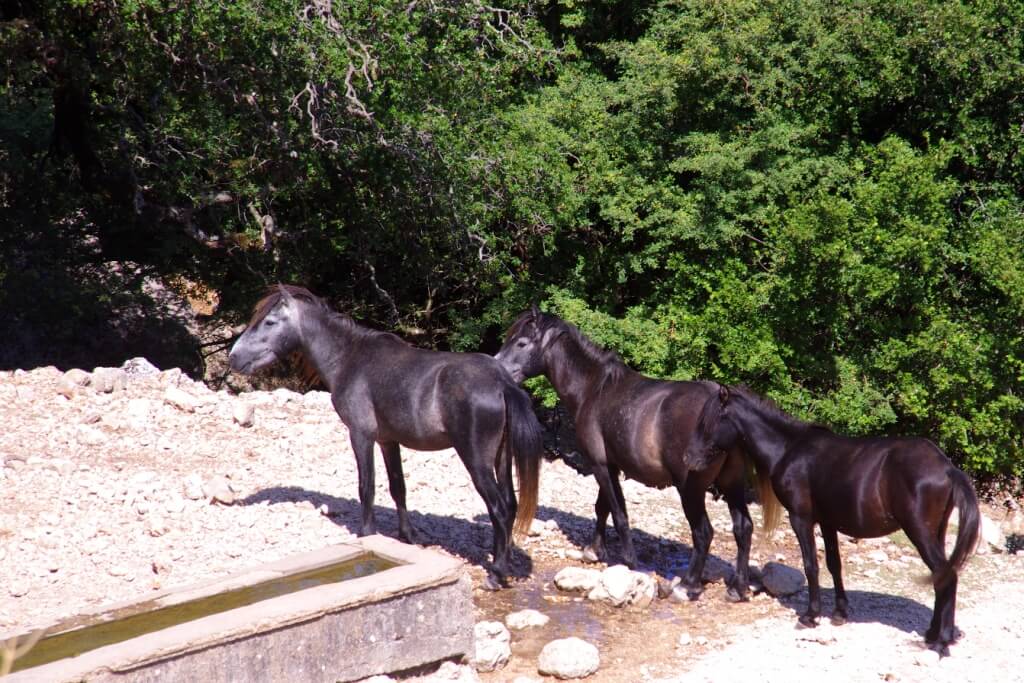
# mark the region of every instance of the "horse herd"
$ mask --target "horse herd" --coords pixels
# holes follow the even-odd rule
[[[626,565],[636,565],[620,474],[654,487],[676,487],[692,534],[694,549],[680,587],[694,600],[703,591],[702,575],[713,533],[705,505],[706,491],[714,485],[728,503],[737,547],[736,566],[725,593],[730,601],[746,601],[753,525],[746,503],[747,470],[755,471],[765,530],[773,529],[785,507],[801,550],[810,598],[799,622],[814,627],[821,609],[814,527],[819,525],[835,590],[833,624],[847,619],[848,602],[843,586],[837,534],[876,538],[903,529],[929,569],[936,599],[925,641],[943,655],[960,634],[954,623],[958,573],[978,543],[980,520],[977,499],[969,480],[931,441],[917,437],[847,437],[793,418],[749,390],[705,381],[674,381],[649,378],[627,367],[616,353],[599,348],[572,325],[533,306],[511,325],[504,344],[496,355],[431,351],[414,347],[392,334],[362,327],[302,287],[277,284],[258,302],[248,325],[230,351],[230,367],[248,375],[298,354],[327,386],[336,412],[349,431],[357,466],[362,514],[360,535],[375,533],[373,446],[379,444],[397,511],[401,540],[416,542],[408,517],[400,445],[419,450],[455,449],[488,511],[493,530],[492,560],[483,586],[494,591],[506,585],[512,536],[527,531],[536,510],[543,434],[528,395],[519,385],[525,378],[545,375],[574,419],[580,449],[591,464],[599,487],[594,535],[583,554],[591,562],[606,557],[606,524],[610,513]],[[954,507],[960,512],[954,549],[947,558],[945,544],[947,525]],[[512,476],[514,462],[519,485],[518,502]]]

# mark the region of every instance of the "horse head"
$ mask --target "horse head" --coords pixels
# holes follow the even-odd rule
[[[309,294],[302,288],[285,285],[278,285],[271,288],[268,292],[255,306],[252,317],[246,328],[234,344],[229,355],[230,369],[246,374],[251,374],[282,361],[297,351],[300,345],[298,318],[299,308]]]
[[[705,469],[712,461],[714,452],[730,449],[740,437],[740,433],[730,417],[733,392],[727,385],[718,385],[718,391],[707,399],[698,419],[697,426],[684,454],[684,459],[690,469],[699,470]]]
[[[547,369],[545,354],[553,342],[565,331],[558,318],[544,313],[534,304],[515,321],[508,331],[505,343],[494,357],[512,376],[517,383],[527,378],[544,374]]]

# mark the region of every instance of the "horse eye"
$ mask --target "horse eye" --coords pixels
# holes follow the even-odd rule
[[[516,343],[518,348],[523,348],[527,346],[528,342],[524,340],[520,340]]]
[[[267,327],[271,327],[275,325],[276,323],[275,321],[268,319],[267,318],[264,322],[264,326]]]

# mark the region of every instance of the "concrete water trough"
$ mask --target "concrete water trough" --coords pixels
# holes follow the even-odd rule
[[[165,591],[142,600],[114,605],[49,626],[35,646],[14,662],[14,670],[3,683],[78,681],[349,681],[413,668],[470,653],[473,646],[473,610],[470,580],[459,560],[379,536],[372,536],[265,564],[213,582]],[[0,643],[15,636],[23,643],[28,634],[0,634]]]

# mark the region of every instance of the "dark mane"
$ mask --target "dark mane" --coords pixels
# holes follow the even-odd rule
[[[785,412],[771,399],[757,394],[745,385],[729,385],[730,392],[740,395],[751,401],[771,415],[780,420],[795,427],[801,427],[807,429],[818,429],[833,432],[831,428],[824,424],[804,421]]]

